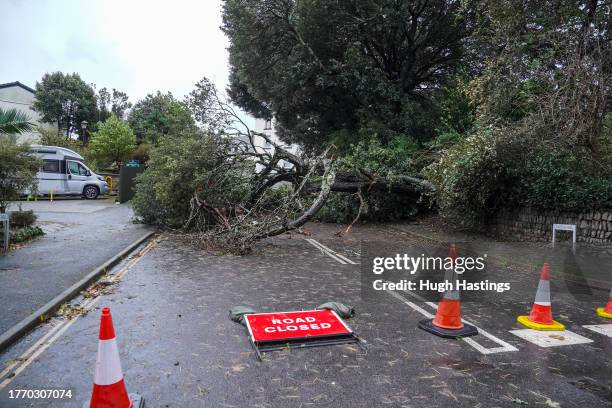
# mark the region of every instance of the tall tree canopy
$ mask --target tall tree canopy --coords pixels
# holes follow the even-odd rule
[[[256,116],[264,117],[274,111],[282,138],[314,146],[329,139],[335,130],[365,127],[374,129],[382,135],[408,134],[420,141],[430,137],[419,122],[432,94],[459,65],[465,57],[466,37],[473,31],[475,14],[468,2],[457,0],[408,1],[388,0],[331,1],[313,0],[225,0],[223,11],[223,28],[230,40],[231,83],[228,92],[234,103]]]
[[[98,106],[97,119],[99,122],[103,122],[113,114],[119,118],[124,119],[128,109],[133,105],[128,100],[128,96],[126,93],[113,88],[111,93],[106,87],[104,87],[98,90],[97,100]]]
[[[129,115],[128,120],[134,131],[138,142],[157,143],[160,138],[170,134],[175,134],[195,126],[192,114],[186,104],[180,101],[176,100],[170,92],[164,94],[158,91],[156,94],[149,94],[142,100],[135,104]]]
[[[81,132],[80,124],[82,121],[95,122],[97,109],[96,96],[93,87],[82,80],[78,73],[66,74],[59,72],[45,73],[40,82],[36,82],[36,99],[32,107],[40,113],[44,122],[51,123],[57,123],[59,133],[65,131],[66,136]]]

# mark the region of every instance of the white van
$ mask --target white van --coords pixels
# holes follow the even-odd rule
[[[32,153],[43,160],[42,166],[37,174],[38,182],[38,194],[47,195],[80,195],[88,199],[95,199],[100,194],[109,194],[109,187],[103,177],[96,174],[89,169],[84,163],[84,158],[77,153],[69,149],[61,147],[53,146],[31,145],[30,149]]]

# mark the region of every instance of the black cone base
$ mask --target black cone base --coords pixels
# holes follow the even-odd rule
[[[464,323],[464,327],[460,329],[446,329],[438,327],[432,324],[433,319],[427,319],[419,322],[418,327],[423,330],[444,338],[456,338],[473,336],[478,334],[478,331],[476,327]]]

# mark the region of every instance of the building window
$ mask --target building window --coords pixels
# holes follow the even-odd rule
[[[265,121],[264,130],[271,130],[272,128],[272,122],[271,120],[267,120]]]
[[[46,160],[48,159],[44,160],[43,159],[42,172],[53,173],[60,173],[60,161],[58,160]]]

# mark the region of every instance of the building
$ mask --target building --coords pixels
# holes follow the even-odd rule
[[[255,119],[255,131],[258,133],[263,133],[267,135],[273,143],[277,144],[294,154],[299,155],[299,147],[296,145],[288,145],[279,139],[275,132],[274,125],[274,120]],[[274,146],[270,143],[260,136],[255,136],[254,141],[255,147],[260,151],[267,151],[273,154],[274,150]],[[290,163],[282,160],[278,163],[285,168],[290,169],[293,165]],[[258,165],[257,171],[261,169],[261,165]]]
[[[35,90],[17,81],[15,82],[0,84],[0,107],[4,110],[16,109],[26,114],[31,122],[37,125],[47,127],[54,129],[52,125],[46,123],[42,123],[40,114],[32,109],[35,98]],[[38,142],[40,135],[37,131],[33,131],[17,135],[17,141],[21,143],[23,142],[32,143]]]

